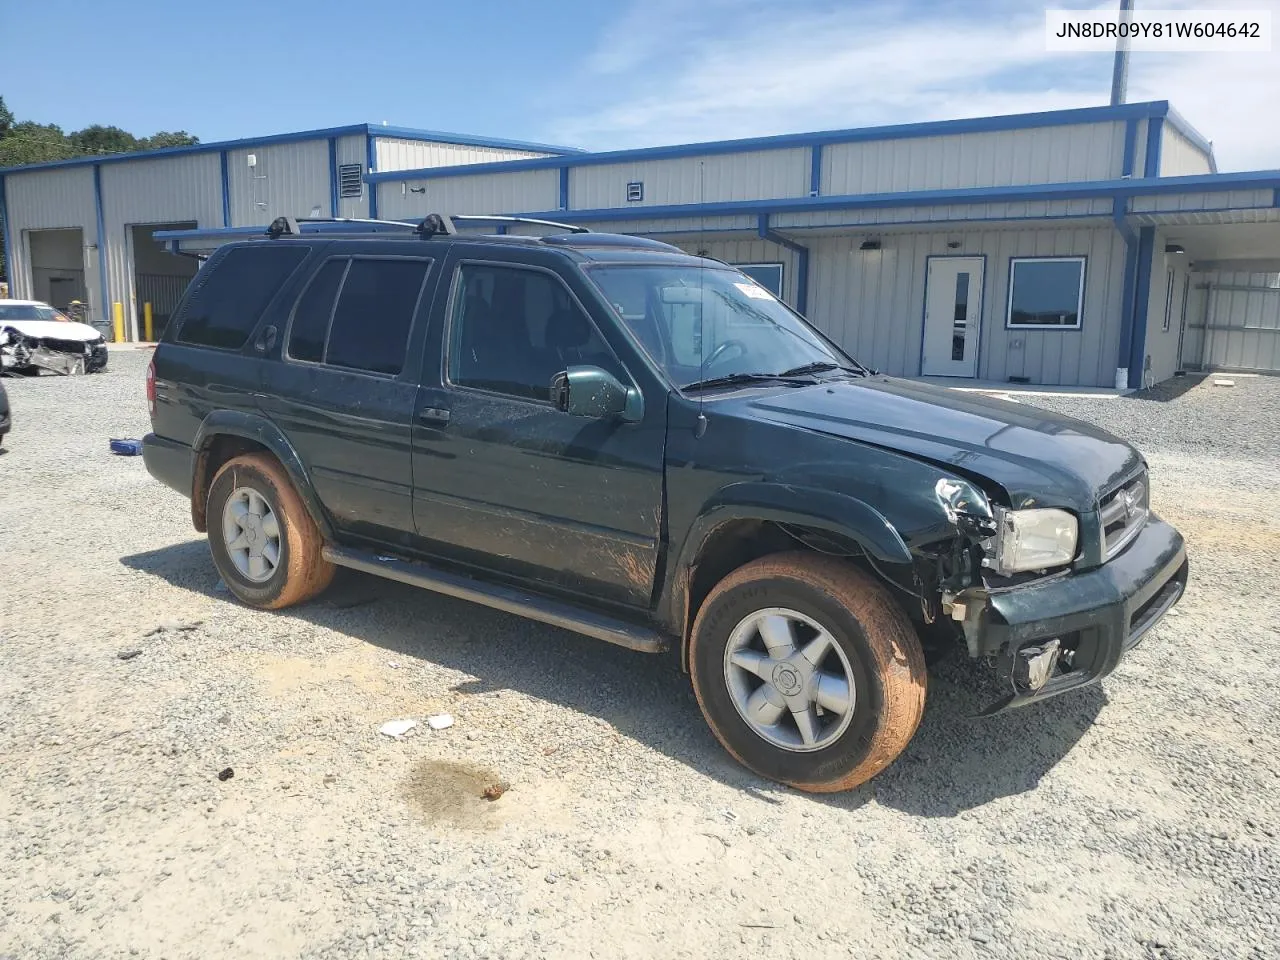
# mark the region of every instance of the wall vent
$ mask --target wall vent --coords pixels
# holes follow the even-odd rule
[[[363,169],[361,164],[344,164],[338,167],[340,190],[340,197],[345,198],[358,198],[362,196],[362,177]]]

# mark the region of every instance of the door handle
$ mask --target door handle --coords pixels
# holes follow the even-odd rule
[[[427,423],[436,424],[447,424],[450,419],[450,412],[448,409],[433,407],[426,407],[421,409],[418,415],[420,420]]]
[[[267,325],[259,335],[254,344],[255,348],[258,352],[263,353],[274,347],[277,337],[277,328],[273,325]]]

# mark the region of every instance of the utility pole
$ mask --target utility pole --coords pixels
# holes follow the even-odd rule
[[[1110,105],[1117,106],[1126,101],[1129,58],[1129,41],[1127,37],[1118,37],[1114,63]],[[1120,0],[1120,23],[1128,23],[1132,21],[1133,0]]]

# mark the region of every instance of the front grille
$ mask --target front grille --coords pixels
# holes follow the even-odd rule
[[[88,345],[83,341],[45,337],[39,339],[39,344],[46,349],[58,352],[82,354],[88,352]]]
[[[1121,551],[1141,530],[1149,515],[1150,509],[1148,476],[1145,471],[1102,498],[1099,511],[1105,558],[1109,560]]]

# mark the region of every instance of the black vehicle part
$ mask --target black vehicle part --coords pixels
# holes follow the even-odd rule
[[[423,588],[566,629],[644,653],[662,653],[669,647],[667,638],[654,629],[583,609],[506,586],[484,582],[462,575],[438,569],[424,563],[350,548],[330,545],[323,549],[323,557],[331,563]]]

